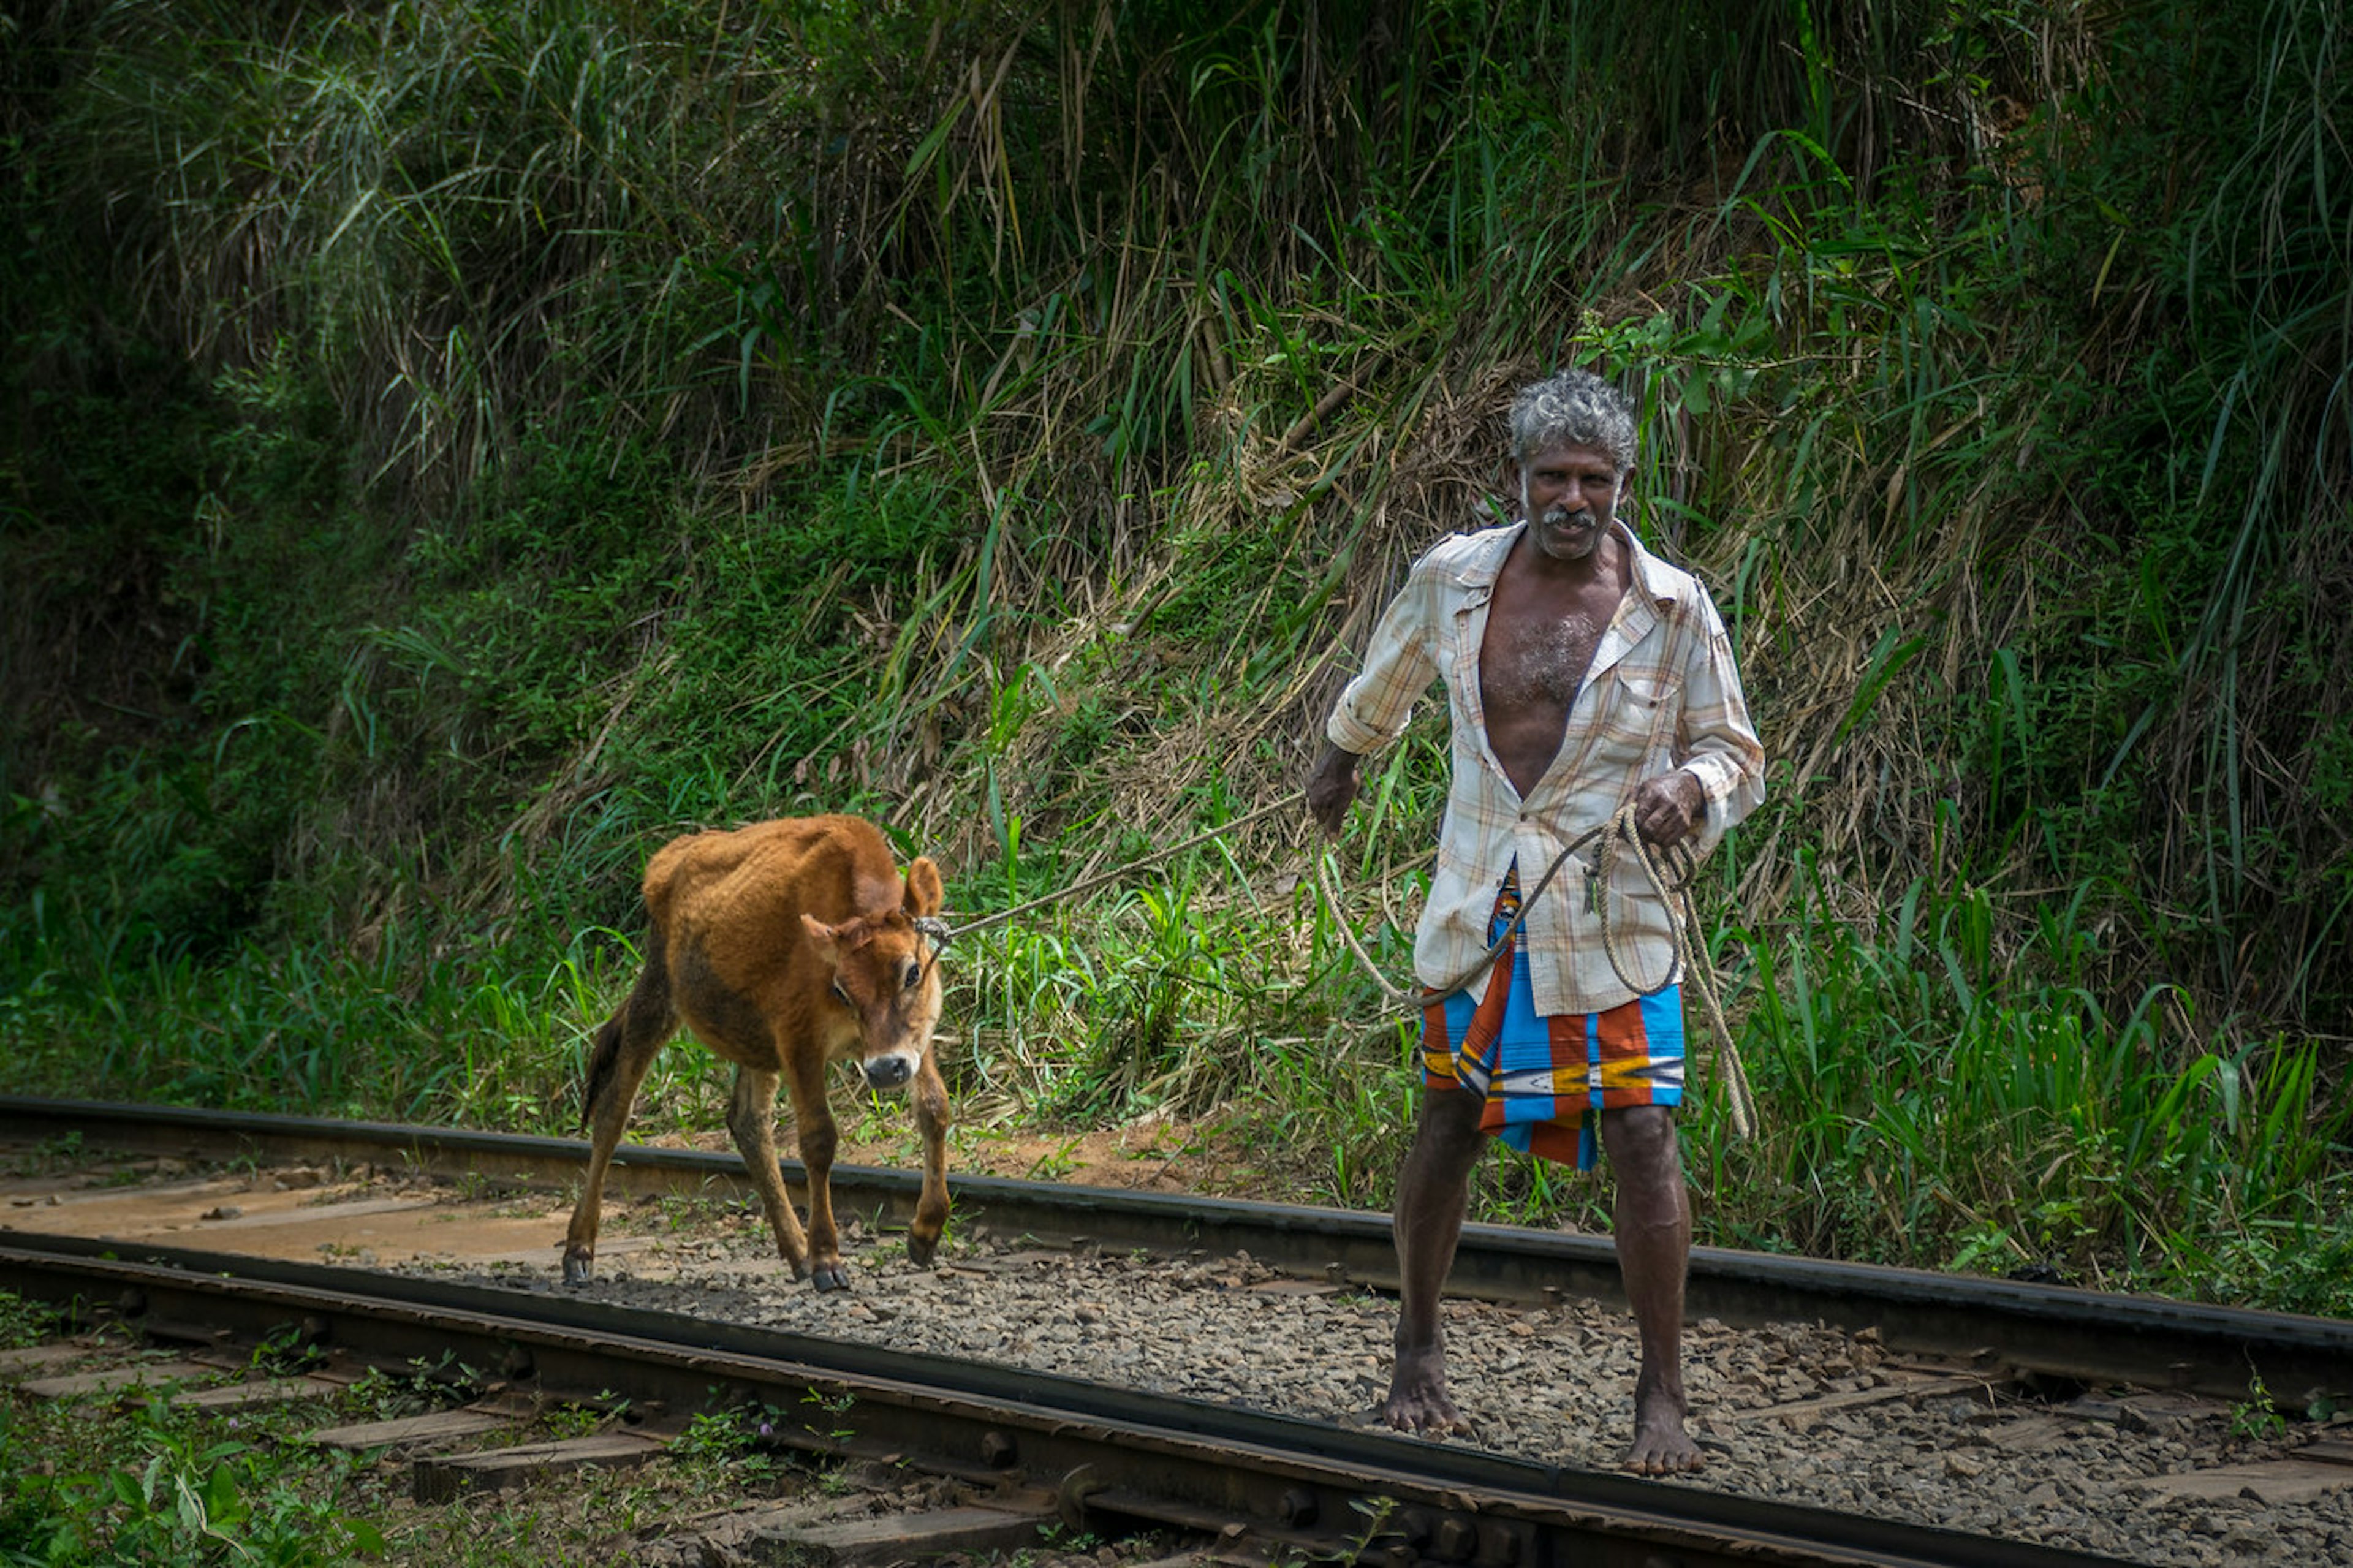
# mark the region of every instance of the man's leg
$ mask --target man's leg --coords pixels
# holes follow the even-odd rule
[[[1401,1313],[1396,1335],[1392,1384],[1381,1413],[1390,1426],[1400,1430],[1465,1431],[1469,1429],[1446,1390],[1439,1300],[1465,1216],[1469,1176],[1483,1149],[1485,1135],[1479,1127],[1480,1099],[1464,1089],[1424,1088],[1416,1138],[1400,1171],[1392,1226],[1401,1280]]]
[[[1691,1223],[1672,1112],[1665,1107],[1644,1106],[1604,1111],[1601,1120],[1602,1140],[1618,1183],[1614,1215],[1616,1250],[1640,1337],[1641,1363],[1635,1395],[1635,1437],[1622,1462],[1625,1468],[1642,1474],[1664,1474],[1696,1468],[1704,1458],[1684,1429],[1687,1406],[1683,1373],[1681,1337]]]

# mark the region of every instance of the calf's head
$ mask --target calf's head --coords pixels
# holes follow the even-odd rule
[[[934,942],[915,929],[914,920],[936,915],[944,902],[940,874],[929,858],[917,858],[906,870],[900,905],[830,926],[805,913],[801,918],[813,947],[830,974],[830,1002],[855,1014],[859,1034],[858,1054],[867,1085],[877,1091],[901,1089],[913,1077],[929,1047],[943,1004]]]

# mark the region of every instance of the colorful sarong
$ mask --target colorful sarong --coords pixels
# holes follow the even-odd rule
[[[1595,1014],[1538,1017],[1534,1011],[1528,959],[1516,931],[1498,953],[1481,997],[1466,990],[1426,1000],[1422,1049],[1424,1083],[1432,1089],[1469,1089],[1482,1098],[1481,1128],[1516,1150],[1591,1170],[1598,1156],[1599,1111],[1636,1106],[1681,1104],[1684,1079],[1684,1035],[1679,986]],[[1494,942],[1520,910],[1515,864],[1506,875],[1489,922],[1488,942]]]

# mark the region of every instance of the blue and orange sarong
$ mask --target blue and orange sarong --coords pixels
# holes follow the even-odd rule
[[[1541,1017],[1535,1013],[1529,960],[1516,931],[1498,953],[1481,996],[1463,991],[1426,999],[1422,1044],[1423,1082],[1433,1090],[1466,1088],[1482,1098],[1481,1128],[1516,1150],[1591,1170],[1598,1160],[1599,1111],[1637,1106],[1681,1104],[1684,1081],[1684,1030],[1678,985],[1599,1013]],[[1506,874],[1491,918],[1488,939],[1492,944],[1518,913],[1521,900],[1515,866]]]

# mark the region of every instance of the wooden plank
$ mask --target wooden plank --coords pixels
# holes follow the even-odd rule
[[[2228,1405],[2199,1395],[2173,1391],[2145,1391],[2119,1394],[2084,1394],[2060,1408],[2067,1415],[2117,1425],[2127,1429],[2144,1429],[2158,1419],[2194,1421],[2227,1416],[2232,1409]]]
[[[2232,1406],[2227,1403],[2193,1393],[2171,1390],[2154,1390],[2136,1393],[2126,1396],[2122,1402],[2126,1406],[2145,1415],[2164,1416],[2190,1421],[2226,1417],[2232,1413]]]
[[[1059,1520],[1054,1510],[1016,1510],[981,1506],[962,1506],[919,1514],[849,1519],[758,1531],[755,1540],[761,1547],[781,1548],[788,1561],[833,1568],[869,1568],[954,1552],[974,1553],[1010,1552],[1039,1544],[1044,1527]]]
[[[2353,1466],[2353,1440],[2336,1438],[2325,1438],[2306,1445],[2295,1451],[2292,1458],[2316,1462]]]
[[[302,1441],[318,1446],[358,1451],[379,1447],[444,1443],[513,1425],[516,1417],[465,1407],[421,1415],[315,1430],[303,1436]]]
[[[2010,1453],[2026,1452],[2046,1447],[2075,1428],[2063,1419],[2045,1415],[2031,1415],[1988,1430],[1984,1436],[1995,1447]]]
[[[24,1381],[18,1387],[33,1397],[49,1399],[75,1397],[90,1394],[125,1391],[138,1386],[159,1387],[167,1382],[219,1377],[219,1370],[190,1361],[173,1360],[111,1366],[86,1372]]]
[[[302,1400],[332,1397],[347,1385],[322,1378],[301,1376],[258,1379],[180,1394],[171,1399],[173,1407],[220,1412],[232,1412]]]
[[[2316,1463],[2292,1458],[2225,1467],[2184,1474],[2143,1479],[2134,1484],[2168,1499],[2199,1499],[2251,1498],[2271,1506],[2305,1501],[2353,1486],[2353,1464]]]
[[[542,1477],[589,1467],[628,1468],[659,1457],[667,1450],[663,1439],[617,1431],[578,1438],[515,1446],[467,1455],[422,1458],[413,1467],[413,1495],[418,1502],[444,1503],[469,1490],[502,1490]]]
[[[0,1377],[12,1377],[96,1354],[91,1347],[62,1343],[51,1343],[0,1351]]]
[[[1896,1401],[1966,1394],[1989,1398],[1998,1385],[1998,1379],[1973,1375],[1951,1376],[1906,1378],[1866,1389],[1847,1391],[1783,1405],[1735,1410],[1725,1413],[1732,1420],[1744,1421],[1770,1418],[1806,1418],[1831,1411]]]

